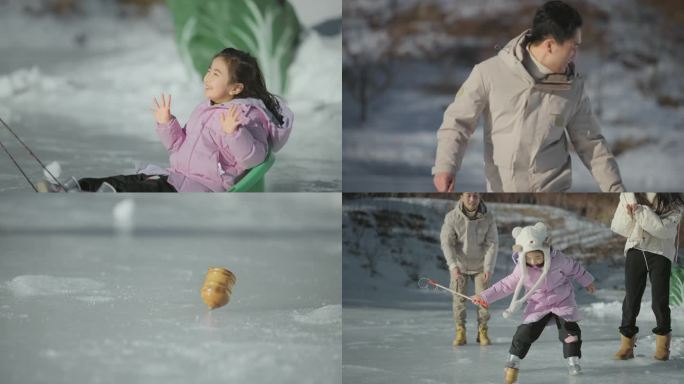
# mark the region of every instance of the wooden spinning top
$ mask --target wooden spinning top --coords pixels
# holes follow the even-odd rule
[[[225,268],[209,268],[207,272],[203,286],[200,291],[202,299],[207,305],[211,309],[217,308],[225,305],[229,302],[233,287],[236,282],[236,277],[232,272]]]

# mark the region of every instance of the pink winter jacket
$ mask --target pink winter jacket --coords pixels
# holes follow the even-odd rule
[[[264,161],[269,149],[274,152],[280,150],[286,142],[291,132],[293,115],[282,100],[279,101],[284,122],[281,126],[272,116],[260,99],[236,99],[225,103],[212,105],[208,100],[199,105],[192,113],[185,127],[181,127],[174,115],[168,123],[157,125],[156,130],[163,144],[170,153],[170,167],[164,172],[149,172],[144,169],[138,171],[141,173],[168,174],[168,181],[180,192],[219,192],[229,190],[244,172]],[[234,134],[226,134],[221,127],[219,117],[221,112],[226,111],[233,105],[239,105],[240,113],[247,120]]]
[[[549,270],[545,280],[540,284],[535,292],[528,298],[524,313],[523,323],[531,323],[539,320],[549,313],[553,313],[567,321],[577,321],[581,318],[576,304],[574,290],[570,278],[574,279],[585,288],[595,279],[579,262],[568,257],[558,250],[552,249]],[[512,294],[520,278],[520,269],[516,266],[512,273],[479,294],[486,302],[490,304]],[[523,283],[526,293],[542,274],[542,267],[527,267],[527,279]],[[519,261],[518,253],[513,253],[513,259],[516,265]]]

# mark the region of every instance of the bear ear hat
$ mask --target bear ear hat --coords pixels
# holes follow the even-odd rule
[[[514,238],[517,238],[522,230],[522,228],[520,227],[516,227],[512,230],[512,234]]]
[[[547,232],[547,228],[545,224],[541,222],[539,222],[534,225],[535,230],[536,229],[542,231],[546,233]]]

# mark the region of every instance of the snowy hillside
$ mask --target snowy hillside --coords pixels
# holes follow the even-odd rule
[[[140,195],[123,199],[112,195],[60,196],[40,200],[30,194],[0,201],[0,382],[8,384],[35,383],[332,383],[341,383],[341,284],[339,230],[340,200],[332,194],[275,194],[255,196],[195,195],[185,197]],[[228,267],[237,277],[229,305],[209,311],[199,295],[208,267]]]
[[[512,336],[520,320],[519,314],[506,321],[501,314],[510,301],[505,299],[493,305],[489,324],[493,345],[484,349],[474,344],[476,333],[475,308],[468,306],[468,345],[461,348],[450,347],[454,332],[451,314],[451,298],[448,294],[418,289],[415,278],[427,276],[447,285],[449,280],[439,245],[439,232],[444,216],[455,204],[446,200],[414,198],[364,198],[344,200],[343,208],[343,381],[360,383],[501,383],[504,362]],[[612,362],[611,357],[619,343],[618,328],[624,291],[622,243],[604,224],[587,220],[572,212],[549,206],[489,203],[488,207],[495,215],[499,229],[500,248],[493,280],[497,281],[512,271],[513,264],[510,257],[513,241],[510,231],[515,225],[528,225],[541,220],[552,226],[553,243],[573,257],[582,259],[585,266],[597,279],[598,292],[593,296],[578,288],[576,292],[584,320],[580,322],[584,342],[582,364],[585,374],[575,378],[568,378],[555,328],[551,326],[533,346],[522,367],[520,382],[531,383],[568,382],[635,383],[677,383],[684,364],[684,308],[672,308],[673,325],[672,360],[665,364],[653,361],[654,339],[649,330],[655,326],[655,319],[650,309],[650,285],[645,293],[638,323],[641,329],[636,359],[626,362]]]
[[[40,7],[41,1],[13,1],[0,1],[0,57],[0,115],[45,163],[55,160],[61,163],[65,176],[94,177],[132,172],[136,163],[168,164],[168,154],[157,138],[151,106],[153,97],[163,92],[173,94],[172,111],[182,123],[186,122],[191,112],[204,98],[201,78],[184,66],[178,53],[170,14],[164,5],[152,5],[147,16],[124,16],[113,1],[81,1],[79,13],[61,16],[46,12],[29,12]],[[295,115],[293,133],[288,144],[277,156],[276,163],[267,175],[267,189],[275,191],[328,191],[341,189],[341,33],[333,28],[319,28],[321,24],[340,25],[341,9],[339,0],[317,2],[312,8],[310,0],[299,0],[292,3],[302,10],[302,21],[305,27],[298,53],[289,71],[291,87],[285,97]],[[0,191],[31,191],[30,187],[3,151],[0,157]],[[0,126],[0,139],[33,179],[42,177],[41,168],[4,128]]]
[[[344,3],[344,90],[344,191],[400,191],[413,192],[434,190],[430,174],[436,148],[436,130],[440,126],[444,111],[475,64],[496,54],[501,47],[528,27],[539,1],[467,0],[458,2],[439,0],[375,1],[351,0]],[[683,6],[680,2],[657,2],[646,0],[589,0],[576,3],[584,17],[584,39],[577,61],[577,68],[584,78],[604,135],[616,156],[627,190],[679,190],[684,180],[678,166],[684,162],[681,129],[684,118],[684,80],[677,73],[678,63],[684,61],[680,28],[675,27]],[[470,140],[455,187],[463,191],[485,190],[482,128],[481,123]],[[573,191],[598,191],[598,186],[577,156],[573,153]]]

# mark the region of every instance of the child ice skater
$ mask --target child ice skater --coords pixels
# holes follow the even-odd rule
[[[595,292],[594,277],[576,261],[566,256],[558,250],[551,248],[546,226],[541,222],[531,226],[514,228],[512,232],[515,242],[512,258],[516,264],[512,273],[478,295],[471,296],[476,305],[488,305],[513,293],[513,299],[508,309],[504,313],[504,317],[508,317],[527,299],[527,304],[525,309],[523,323],[518,327],[511,344],[510,353],[505,370],[505,383],[516,383],[520,362],[525,357],[534,341],[538,339],[545,327],[555,323],[558,328],[559,338],[563,345],[563,355],[568,361],[570,375],[580,374],[579,360],[581,356],[581,331],[577,322],[580,318],[570,277],[574,279],[590,293]],[[523,285],[526,290],[525,296],[517,300]]]
[[[269,150],[275,152],[281,149],[289,137],[293,121],[293,115],[283,101],[268,92],[262,73],[255,58],[249,54],[233,48],[227,48],[215,55],[204,77],[204,94],[207,99],[195,108],[184,128],[171,113],[171,95],[154,98],[154,115],[157,123],[156,129],[161,141],[170,154],[170,168],[166,169],[152,165],[141,167],[136,174],[114,176],[102,178],[84,178],[75,183],[64,183],[86,191],[133,192],[216,192],[227,191],[251,168],[264,161]],[[41,186],[49,191],[60,191],[61,186],[49,184]]]

